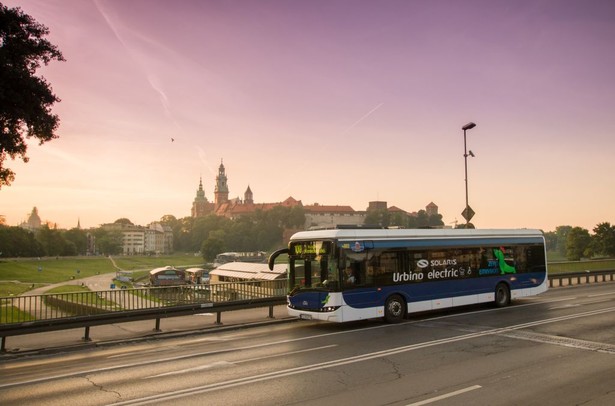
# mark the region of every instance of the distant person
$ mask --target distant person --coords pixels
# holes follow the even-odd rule
[[[350,267],[347,267],[345,270],[345,277],[346,283],[350,285],[354,285],[356,282],[356,278],[353,271]]]

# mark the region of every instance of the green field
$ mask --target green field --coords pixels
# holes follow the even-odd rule
[[[576,261],[566,262],[552,262],[548,263],[548,272],[551,274],[555,274],[571,272],[596,271],[597,270],[611,270],[615,269],[615,259],[605,259],[601,260]]]
[[[118,270],[108,257],[52,257],[20,259],[22,258],[0,260],[0,297],[18,295],[41,286],[108,273],[113,273]],[[153,268],[168,266],[182,267],[197,266],[203,266],[203,257],[196,257],[192,254],[180,254],[164,256],[123,256],[113,257],[113,261],[121,270],[134,271],[140,276],[146,275]]]

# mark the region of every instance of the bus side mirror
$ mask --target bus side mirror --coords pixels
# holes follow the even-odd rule
[[[289,253],[289,249],[288,248],[284,248],[276,251],[272,253],[269,257],[268,262],[268,266],[269,270],[273,270],[276,258],[280,255],[282,254]]]

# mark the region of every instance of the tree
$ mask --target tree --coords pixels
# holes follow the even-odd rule
[[[545,232],[544,234],[546,246],[547,251],[556,251],[557,249],[557,236],[555,232],[551,231],[549,232]]]
[[[433,215],[429,215],[428,222],[430,227],[439,227],[444,226],[444,223],[442,219],[442,215],[440,214],[431,214]]]
[[[0,226],[0,257],[36,257],[44,255],[44,251],[42,246],[31,231],[26,230],[20,227],[14,227]]]
[[[60,231],[54,228],[50,228],[49,225],[45,224],[37,231],[36,236],[37,240],[41,243],[46,255],[51,256],[56,256],[65,255],[66,241]]]
[[[119,230],[106,230],[103,228],[99,228],[94,231],[94,235],[96,239],[97,252],[101,253],[105,255],[113,255],[122,253],[123,239],[123,233]]]
[[[87,232],[81,229],[77,228],[73,228],[64,232],[64,237],[66,241],[74,245],[75,249],[76,255],[84,255],[87,253],[88,245]]]
[[[42,77],[35,76],[36,71],[43,64],[47,65],[52,60],[65,61],[59,49],[44,38],[49,32],[48,28],[38,23],[30,16],[22,12],[20,8],[9,8],[0,3],[0,128],[2,132],[0,139],[0,187],[11,184],[15,177],[15,173],[3,164],[8,155],[13,161],[17,156],[28,163],[26,139],[34,137],[42,144],[58,137],[55,133],[59,125],[59,117],[51,113],[52,104],[61,101],[52,91],[49,83]]]
[[[607,222],[603,222],[605,223],[600,223],[593,229],[594,235],[592,238],[592,246],[596,254],[604,255],[610,257],[615,256],[615,226],[611,226],[611,224]]]
[[[127,218],[120,218],[115,221],[114,224],[119,224],[123,226],[134,226],[134,224]]]
[[[202,243],[201,250],[204,260],[211,262],[215,259],[216,255],[224,251],[224,246],[225,232],[222,230],[218,230],[210,233],[209,237]]]
[[[365,225],[376,225],[382,227],[388,227],[390,223],[390,212],[386,209],[371,209],[367,211],[367,213],[364,222]]]
[[[589,231],[580,227],[574,227],[567,233],[566,250],[566,256],[569,261],[577,261],[581,259],[581,257],[590,257],[591,255],[590,247],[591,239]]]
[[[556,243],[557,251],[563,256],[567,256],[567,245],[568,235],[572,229],[572,226],[565,225],[556,227],[555,233],[557,237],[557,245]]]

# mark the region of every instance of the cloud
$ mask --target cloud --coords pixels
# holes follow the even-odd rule
[[[384,103],[381,102],[367,113],[359,119],[356,121],[343,132],[342,135],[346,135],[347,134],[355,127],[360,123],[367,118],[377,110],[382,107]]]

